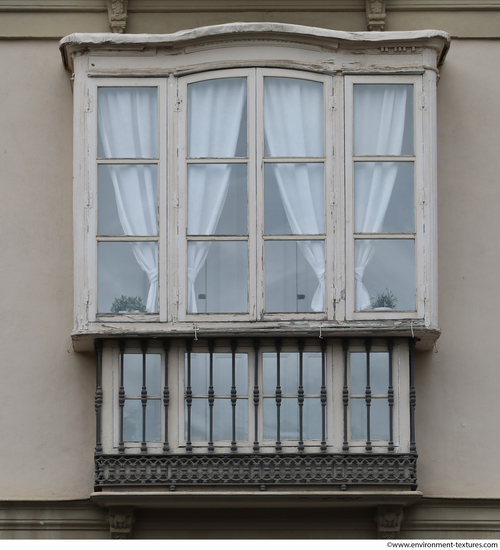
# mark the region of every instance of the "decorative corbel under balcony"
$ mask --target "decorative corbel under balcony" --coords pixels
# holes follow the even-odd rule
[[[385,26],[386,14],[386,0],[366,0],[366,5],[367,27],[369,31],[383,31]]]
[[[109,25],[113,33],[124,33],[126,28],[127,20],[128,15],[127,14],[128,0],[107,0]]]

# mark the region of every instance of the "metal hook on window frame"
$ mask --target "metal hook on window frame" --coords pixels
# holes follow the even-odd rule
[[[322,323],[319,323],[319,339],[323,339],[322,330]]]
[[[197,341],[198,339],[197,333],[199,329],[200,328],[196,325],[198,324],[194,324],[193,326],[194,332],[194,340]]]

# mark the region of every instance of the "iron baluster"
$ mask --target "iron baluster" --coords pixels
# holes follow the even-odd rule
[[[326,441],[326,408],[327,402],[326,379],[326,343],[325,339],[321,339],[321,343],[322,365],[322,377],[321,396],[322,418],[322,439],[320,448],[321,452],[326,452],[327,448]]]
[[[191,415],[192,399],[191,376],[191,361],[192,341],[187,339],[186,344],[187,356],[186,391],[185,395],[186,399],[187,417],[186,421],[187,423],[186,446],[186,452],[192,452],[191,431]]]
[[[410,380],[410,452],[416,453],[415,428],[415,417],[416,397],[416,393],[414,379],[414,372],[415,350],[416,339],[411,339],[409,343],[409,358]]]
[[[303,375],[303,360],[304,340],[299,339],[298,343],[299,355],[299,378],[298,395],[299,417],[299,436],[298,451],[303,452],[305,448],[303,438],[303,414],[304,398]]]
[[[387,339],[387,346],[389,358],[389,381],[388,394],[389,416],[389,421],[390,437],[388,445],[388,451],[393,453],[395,449],[394,445],[393,422],[394,397],[393,378],[393,339]]]
[[[370,413],[371,409],[371,395],[370,372],[370,358],[371,342],[369,339],[365,339],[366,361],[366,382],[365,399],[367,410],[367,435],[366,446],[365,448],[367,452],[372,452],[372,447],[370,437],[370,423],[371,417]]]
[[[237,400],[236,377],[236,358],[237,342],[236,338],[231,340],[232,364],[232,369],[231,374],[232,378],[231,393],[232,419],[232,433],[231,452],[237,452],[236,433],[236,410]]]
[[[125,449],[124,444],[123,423],[124,409],[125,400],[124,379],[124,359],[125,341],[120,339],[119,344],[120,356],[119,379],[119,444],[118,449],[120,453],[123,453]]]
[[[275,345],[277,361],[277,382],[275,396],[276,403],[277,425],[277,435],[275,449],[277,453],[282,451],[281,437],[280,416],[280,410],[282,399],[282,394],[280,382],[280,362],[281,342],[280,338],[275,340]]]
[[[147,344],[147,340],[141,340],[142,362],[142,386],[141,393],[142,415],[142,433],[141,452],[147,452],[146,433],[146,417],[147,397],[146,374],[146,364]]]
[[[102,447],[101,430],[101,420],[102,398],[103,394],[102,389],[102,351],[103,343],[101,339],[96,339],[95,343],[96,363],[96,384],[95,401],[96,423],[96,444],[95,453],[102,453],[103,449]]]
[[[163,399],[165,422],[164,437],[163,452],[169,452],[169,436],[168,432],[169,414],[168,416],[170,400],[169,383],[169,361],[170,339],[163,339],[163,345],[165,357],[165,369],[164,380]]]
[[[259,352],[260,342],[257,338],[253,340],[254,358],[254,388],[253,392],[254,414],[254,428],[255,434],[254,438],[253,451],[258,453],[259,449],[258,427],[259,409],[259,403],[260,399],[259,390],[259,379],[258,375],[259,359]]]
[[[209,384],[208,393],[209,415],[209,433],[208,452],[214,452],[213,431],[213,412],[215,399],[214,398],[213,375],[213,355],[215,344],[214,340],[210,339],[208,342],[209,356]]]
[[[348,359],[349,339],[342,339],[343,357],[343,427],[344,439],[342,449],[345,452],[349,451],[348,434],[348,409],[349,401],[348,378]]]

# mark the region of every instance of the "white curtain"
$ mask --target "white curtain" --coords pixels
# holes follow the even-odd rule
[[[156,88],[125,88],[111,87],[99,89],[98,113],[99,135],[99,156],[106,158],[157,158],[157,101]],[[156,197],[157,193],[156,166],[144,165],[110,165],[109,170],[114,189],[119,218],[125,235],[140,236],[157,234],[157,216]],[[133,253],[139,265],[148,277],[149,285],[146,307],[147,312],[158,312],[158,261],[157,244],[152,242],[133,242],[132,247]]]
[[[357,85],[355,92],[354,132],[355,140],[354,147],[356,155],[401,155],[403,141],[407,95],[407,87],[399,85]],[[399,164],[395,162],[357,162],[355,166],[355,233],[377,233],[381,230],[397,176]],[[374,241],[366,239],[356,241],[355,258],[355,310],[365,310],[371,307],[370,296],[363,282],[365,270],[373,255],[374,249]]]
[[[211,80],[189,85],[188,98],[189,108],[188,153],[190,157],[212,158],[217,157],[226,158],[235,157],[240,129],[246,104],[246,78],[230,78]],[[188,234],[193,235],[213,235],[226,200],[231,169],[231,164],[198,164],[189,166],[188,197]],[[197,313],[196,295],[194,286],[197,277],[206,260],[210,245],[208,241],[189,242],[188,249],[188,312]]]
[[[285,78],[266,78],[264,86],[264,119],[266,150],[266,155],[273,157],[308,157],[323,156],[323,84],[304,80]],[[313,186],[318,176],[319,167],[324,181],[323,164],[304,163],[288,164],[274,163],[273,167],[284,209],[293,234],[320,234],[324,232],[324,201],[314,200]],[[299,248],[316,275],[319,282],[311,303],[311,310],[317,312],[325,311],[325,254],[323,241],[299,241]]]

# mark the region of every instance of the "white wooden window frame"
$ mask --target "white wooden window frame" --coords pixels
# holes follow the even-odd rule
[[[87,216],[88,231],[87,254],[88,261],[87,281],[90,298],[88,308],[88,315],[91,322],[101,317],[111,321],[125,321],[129,318],[138,321],[149,321],[153,320],[168,321],[168,316],[166,282],[168,278],[167,261],[167,236],[171,233],[167,230],[169,198],[167,196],[167,167],[168,157],[166,124],[167,120],[167,82],[165,78],[91,78],[89,82],[88,91],[91,107],[88,112],[88,156],[89,186]],[[158,242],[158,313],[148,314],[120,314],[98,313],[98,289],[97,277],[98,277],[97,252],[98,242],[133,242],[136,241]],[[109,236],[101,237],[98,233],[98,166],[109,164],[152,164],[158,166],[157,179],[158,207],[158,236]],[[157,88],[158,108],[158,158],[124,158],[98,158],[98,89],[107,87],[146,87]]]
[[[424,238],[423,234],[424,220],[424,202],[422,198],[425,193],[423,177],[423,159],[424,153],[422,104],[423,92],[423,80],[421,75],[345,75],[345,84],[345,200],[346,207],[345,216],[346,248],[346,316],[348,320],[389,319],[415,319],[424,317]],[[404,239],[411,240],[411,234],[398,233],[356,234],[354,227],[354,164],[361,161],[372,162],[394,161],[414,163],[414,209],[415,231],[414,235],[415,249],[415,311],[356,311],[355,306],[354,252],[356,236],[361,239]],[[356,84],[410,84],[413,88],[413,96],[414,154],[394,156],[368,156],[354,155],[354,100],[353,89]]]

